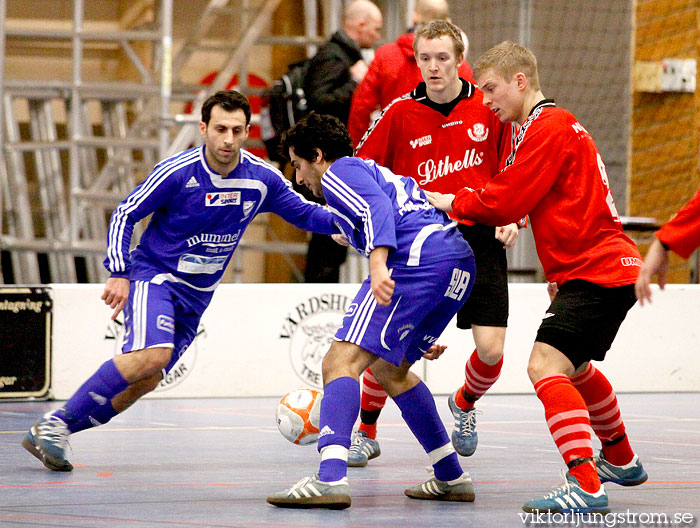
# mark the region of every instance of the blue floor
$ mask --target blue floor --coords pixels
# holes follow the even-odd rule
[[[143,400],[105,426],[77,434],[71,437],[73,473],[49,472],[20,446],[24,432],[42,413],[58,404],[35,402],[0,402],[0,526],[5,527],[260,527],[350,527],[363,528],[414,527],[516,527],[542,525],[546,519],[529,519],[521,510],[522,503],[558,484],[563,464],[545,425],[541,405],[534,395],[488,395],[479,402],[479,448],[474,456],[460,460],[475,482],[476,501],[467,505],[413,500],[404,497],[403,489],[428,478],[428,459],[401,420],[398,410],[391,402],[380,419],[379,436],[383,454],[364,468],[349,469],[353,506],[345,511],[276,509],[265,502],[265,497],[316,471],[319,458],[314,446],[298,447],[281,438],[274,423],[275,398],[224,399]],[[594,526],[663,526],[657,521],[667,519],[665,526],[696,526],[700,515],[700,394],[625,394],[618,396],[631,440],[651,477],[643,486],[628,488],[607,484],[613,516]],[[444,395],[436,401],[449,430],[451,419]],[[561,526],[563,519],[550,518]]]

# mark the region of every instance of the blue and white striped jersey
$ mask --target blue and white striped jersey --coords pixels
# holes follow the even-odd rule
[[[380,246],[388,246],[391,250],[386,265],[414,266],[442,260],[447,257],[472,255],[471,248],[455,228],[456,224],[430,204],[416,182],[411,178],[397,175],[371,160],[354,157],[344,157],[334,162],[325,173],[321,180],[324,195],[330,210],[335,217],[337,226],[347,238],[350,244],[367,258],[373,249]]]
[[[308,201],[292,190],[291,183],[275,168],[245,150],[241,150],[239,164],[226,179],[213,171],[207,164],[203,146],[189,149],[159,163],[145,181],[135,188],[113,213],[109,227],[105,265],[111,276],[156,282],[173,281],[196,290],[210,292],[216,288],[228,263],[246,228],[259,212],[273,212],[299,228],[326,234],[338,233],[333,224],[333,216],[323,207]],[[130,243],[135,223],[150,214],[151,219],[137,247],[129,254]]]

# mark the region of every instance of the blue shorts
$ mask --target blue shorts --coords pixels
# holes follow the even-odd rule
[[[474,258],[470,256],[412,267],[394,267],[391,271],[391,277],[396,283],[390,306],[379,306],[371,293],[371,278],[365,279],[344,317],[342,326],[335,334],[335,340],[351,342],[393,364],[398,366],[405,360],[413,364],[436,342],[446,327],[467,299],[474,283],[475,271]]]
[[[124,308],[125,330],[122,354],[148,348],[161,347],[174,349],[169,365],[165,368],[165,372],[169,371],[175,364],[195,338],[204,307],[198,302],[191,300],[178,289],[178,285],[174,285],[167,282],[160,284],[137,280],[131,281],[129,298]]]

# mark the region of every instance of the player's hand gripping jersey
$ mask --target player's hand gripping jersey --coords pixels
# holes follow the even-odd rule
[[[427,97],[425,83],[420,83],[413,92],[395,100],[383,110],[380,116],[369,129],[356,149],[358,157],[374,159],[378,164],[390,168],[394,173],[414,177],[422,188],[430,191],[453,194],[463,187],[482,188],[498,172],[501,153],[510,153],[511,143],[510,125],[503,125],[488,108],[483,105],[483,93],[472,84],[464,80],[462,91],[453,107],[450,103],[443,105],[434,103]],[[469,220],[459,220],[471,224]]]
[[[292,190],[290,182],[276,169],[245,150],[241,150],[239,163],[229,176],[225,178],[208,168],[203,146],[190,149],[159,163],[145,181],[141,184],[116,208],[110,223],[105,264],[112,276],[153,282],[174,281],[199,291],[214,291],[246,228],[258,213],[274,212],[299,228],[326,234],[336,234],[332,215],[321,206],[307,201]],[[149,214],[153,215],[138,245],[129,256],[129,250],[134,224]]]
[[[332,164],[321,179],[324,194],[329,208],[335,217],[337,226],[346,237],[349,243],[363,255],[368,256],[375,247],[384,246],[391,248],[387,261],[387,267],[398,266],[416,266],[427,263],[440,261],[449,257],[472,255],[470,247],[455,228],[456,224],[429,204],[425,196],[413,179],[397,175],[372,161],[353,157],[343,157]]]
[[[641,257],[633,241],[623,233],[620,218],[616,210],[602,159],[591,137],[570,112],[556,107],[552,101],[546,100],[536,106],[519,131],[513,151],[506,161],[506,166],[481,193],[465,189],[456,194],[452,209],[458,216],[489,225],[504,225],[529,215],[538,254],[548,281],[561,285],[572,279],[581,279],[603,286],[633,284],[638,276]]]

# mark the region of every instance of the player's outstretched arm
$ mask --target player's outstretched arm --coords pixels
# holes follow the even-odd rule
[[[371,285],[372,292],[378,304],[385,306],[390,304],[394,289],[395,282],[391,277],[388,269],[386,263],[389,248],[385,246],[381,246],[372,250],[369,256],[369,262]]]
[[[109,277],[106,282],[104,291],[101,298],[107,305],[114,309],[111,319],[114,321],[121,311],[129,296],[130,283],[129,279],[117,277]]]
[[[635,287],[635,294],[641,305],[643,306],[645,300],[651,302],[652,295],[650,286],[653,275],[658,274],[658,284],[662,290],[666,283],[666,273],[668,262],[668,252],[659,240],[655,238],[648,250],[638,278]]]

